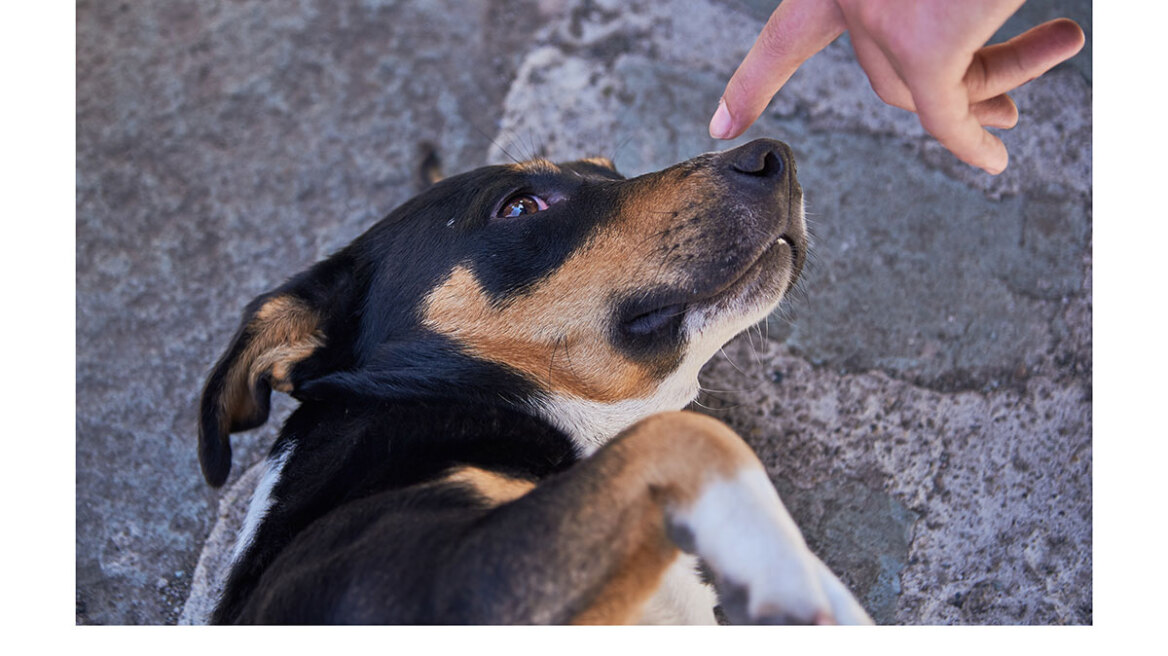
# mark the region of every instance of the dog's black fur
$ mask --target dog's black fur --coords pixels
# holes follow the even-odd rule
[[[496,404],[427,400],[405,402],[353,397],[303,405],[290,418],[272,452],[295,447],[297,457],[288,462],[275,495],[279,500],[254,538],[255,549],[234,569],[213,622],[350,623],[506,622],[509,618],[499,615],[503,601],[489,578],[463,581],[462,604],[491,599],[491,610],[447,604],[432,598],[432,575],[459,561],[451,552],[464,547],[456,535],[465,534],[490,508],[474,491],[452,484],[422,485],[455,464],[479,466],[534,481],[565,469],[577,460],[570,440],[544,422]],[[491,545],[497,553],[475,553],[487,565],[505,565],[508,542]],[[305,568],[303,563],[319,563],[322,543],[328,562]],[[280,576],[262,577],[268,566]],[[284,549],[295,536],[298,545]]]
[[[624,543],[618,521],[573,503],[602,491],[609,468],[578,476],[582,444],[532,408],[556,393],[551,378],[486,356],[425,321],[424,305],[457,267],[465,267],[480,286],[485,308],[505,307],[525,297],[604,231],[638,211],[646,194],[662,194],[665,227],[646,237],[661,242],[648,250],[669,275],[612,286],[597,320],[620,363],[658,382],[677,369],[688,347],[681,321],[690,304],[717,294],[767,253],[765,245],[788,236],[790,282],[798,274],[805,248],[801,216],[795,226],[792,206],[799,200],[789,148],[776,142],[756,142],[728,153],[704,156],[657,174],[628,181],[603,160],[486,167],[441,181],[400,207],[344,249],[251,303],[228,349],[208,377],[201,406],[200,459],[206,479],[215,486],[225,483],[232,462],[228,433],[258,426],[267,419],[272,387],[288,391],[300,401],[272,448],[269,462],[283,462],[258,528],[234,563],[212,621],[218,623],[457,623],[566,622],[588,609],[617,564],[604,553]],[[539,484],[510,504],[468,484],[442,478],[453,468],[471,466],[496,474],[512,484]],[[527,194],[555,200],[543,211],[516,219],[499,216],[504,203]],[[742,222],[721,205],[775,208],[774,215]]]
[[[231,447],[219,427],[221,411],[217,405],[227,371],[247,345],[248,320],[270,299],[288,295],[323,314],[321,330],[328,338],[323,348],[297,365],[292,374],[293,396],[302,401],[355,394],[383,398],[448,397],[450,382],[458,382],[458,398],[515,401],[531,398],[533,387],[497,366],[467,357],[445,338],[421,331],[415,314],[419,301],[447,275],[456,262],[470,261],[486,290],[497,298],[522,290],[562,262],[609,213],[597,210],[620,200],[604,193],[603,181],[621,178],[615,172],[585,161],[562,166],[581,175],[531,175],[506,166],[486,167],[444,180],[404,204],[340,252],[295,277],[281,287],[254,300],[246,309],[241,328],[209,379],[204,391],[201,418],[201,461],[205,477],[213,485],[222,485],[230,469]],[[493,220],[499,203],[519,191],[532,188],[553,189],[576,196],[574,211],[525,222]],[[261,379],[254,393],[256,411],[230,425],[230,433],[255,427],[267,420],[270,385]]]

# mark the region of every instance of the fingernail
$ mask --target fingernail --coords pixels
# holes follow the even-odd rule
[[[999,175],[1008,167],[1008,154],[1004,154],[988,167],[985,169],[992,175]]]
[[[713,138],[722,139],[728,138],[732,128],[732,119],[723,99],[720,99],[717,109],[710,122],[709,127],[709,133]]]

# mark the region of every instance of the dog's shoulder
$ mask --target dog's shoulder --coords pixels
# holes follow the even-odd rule
[[[542,419],[499,405],[451,399],[377,400],[350,398],[303,403],[289,419],[282,434],[294,451],[286,470],[287,477],[296,477],[300,469],[306,477],[318,480],[332,478],[344,486],[361,479],[366,492],[376,492],[436,481],[449,471],[462,467],[497,473],[502,476],[538,479],[570,466],[577,458],[576,447],[566,435]],[[360,497],[362,489],[352,489],[349,494]]]
[[[341,576],[355,573],[389,551],[404,550],[398,562],[411,562],[424,572],[423,562],[442,541],[442,533],[477,517],[482,511],[525,494],[544,478],[570,468],[578,459],[575,445],[565,434],[538,418],[502,406],[457,399],[373,399],[344,395],[306,400],[288,418],[268,458],[267,487],[256,491],[243,530],[226,589],[214,622],[231,622],[246,617],[245,600],[254,596],[266,573],[286,565],[297,570],[296,562],[325,563],[338,544],[350,545]],[[280,612],[285,620],[316,609],[298,608]],[[364,542],[360,536],[376,537],[376,549]],[[410,535],[410,540],[394,540],[393,535]]]

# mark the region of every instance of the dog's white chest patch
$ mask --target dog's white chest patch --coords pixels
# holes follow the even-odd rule
[[[697,569],[697,558],[689,554],[681,554],[665,573],[661,584],[656,593],[649,600],[638,623],[644,625],[671,625],[716,624],[713,609],[717,602],[716,595],[712,587],[703,583]]]
[[[272,455],[267,459],[265,470],[252,496],[247,513],[233,550],[230,562],[234,565],[250,546],[254,539],[260,525],[273,504],[272,492],[294,447],[290,446],[277,455]]]

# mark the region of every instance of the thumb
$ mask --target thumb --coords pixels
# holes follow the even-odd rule
[[[761,114],[775,94],[806,59],[825,47],[841,34],[845,28],[843,16],[834,2],[822,0],[784,0],[772,14],[749,52],[728,83],[709,127],[710,135],[715,138],[731,139],[745,131]]]

